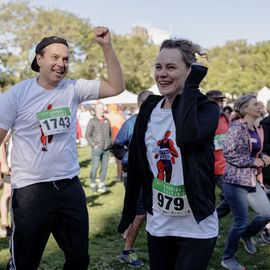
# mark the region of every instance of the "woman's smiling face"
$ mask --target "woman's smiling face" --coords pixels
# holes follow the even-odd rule
[[[183,60],[182,52],[177,48],[165,48],[161,50],[156,59],[154,76],[155,76],[156,83],[160,92],[160,94],[171,100],[172,100],[180,93],[181,93],[184,86],[185,81],[190,71],[190,69]]]

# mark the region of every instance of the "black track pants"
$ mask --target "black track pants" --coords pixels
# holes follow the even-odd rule
[[[29,270],[37,270],[44,250],[51,232],[56,241],[65,254],[65,259],[64,270],[86,270],[89,264],[88,245],[88,212],[86,206],[85,194],[77,176],[72,179],[67,179],[51,182],[35,184],[14,190],[12,196],[12,203],[11,207],[12,211],[13,230],[13,234],[11,238],[10,248],[12,257],[6,269]]]

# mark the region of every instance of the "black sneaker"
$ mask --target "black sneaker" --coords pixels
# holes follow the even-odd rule
[[[12,228],[9,226],[6,227],[7,233],[7,237],[11,237],[12,233]]]
[[[252,241],[251,237],[243,237],[242,236],[241,241],[243,244],[245,249],[248,253],[253,255],[257,252],[256,247]]]

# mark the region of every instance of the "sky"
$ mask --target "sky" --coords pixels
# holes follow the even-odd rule
[[[169,32],[172,37],[181,38],[185,38],[197,43],[207,49],[216,46],[222,46],[228,41],[244,39],[250,44],[254,44],[261,41],[270,40],[270,0],[166,0],[79,0],[29,0],[30,4],[36,7],[40,6],[49,9],[55,8],[68,11],[82,18],[88,19],[93,26],[102,25],[109,27],[115,34],[129,34],[133,25],[145,25]],[[10,2],[5,0],[0,0],[0,4]]]

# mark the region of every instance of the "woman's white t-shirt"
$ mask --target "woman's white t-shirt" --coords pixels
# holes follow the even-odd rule
[[[145,136],[145,140],[147,151],[147,158],[154,176],[153,185],[153,215],[147,213],[147,220],[146,229],[152,236],[174,236],[204,239],[216,237],[218,234],[218,220],[216,212],[209,216],[198,224],[195,219],[189,206],[187,198],[185,194],[181,153],[181,149],[178,148],[175,141],[175,126],[171,109],[161,109],[162,99],[152,112],[147,128]]]

